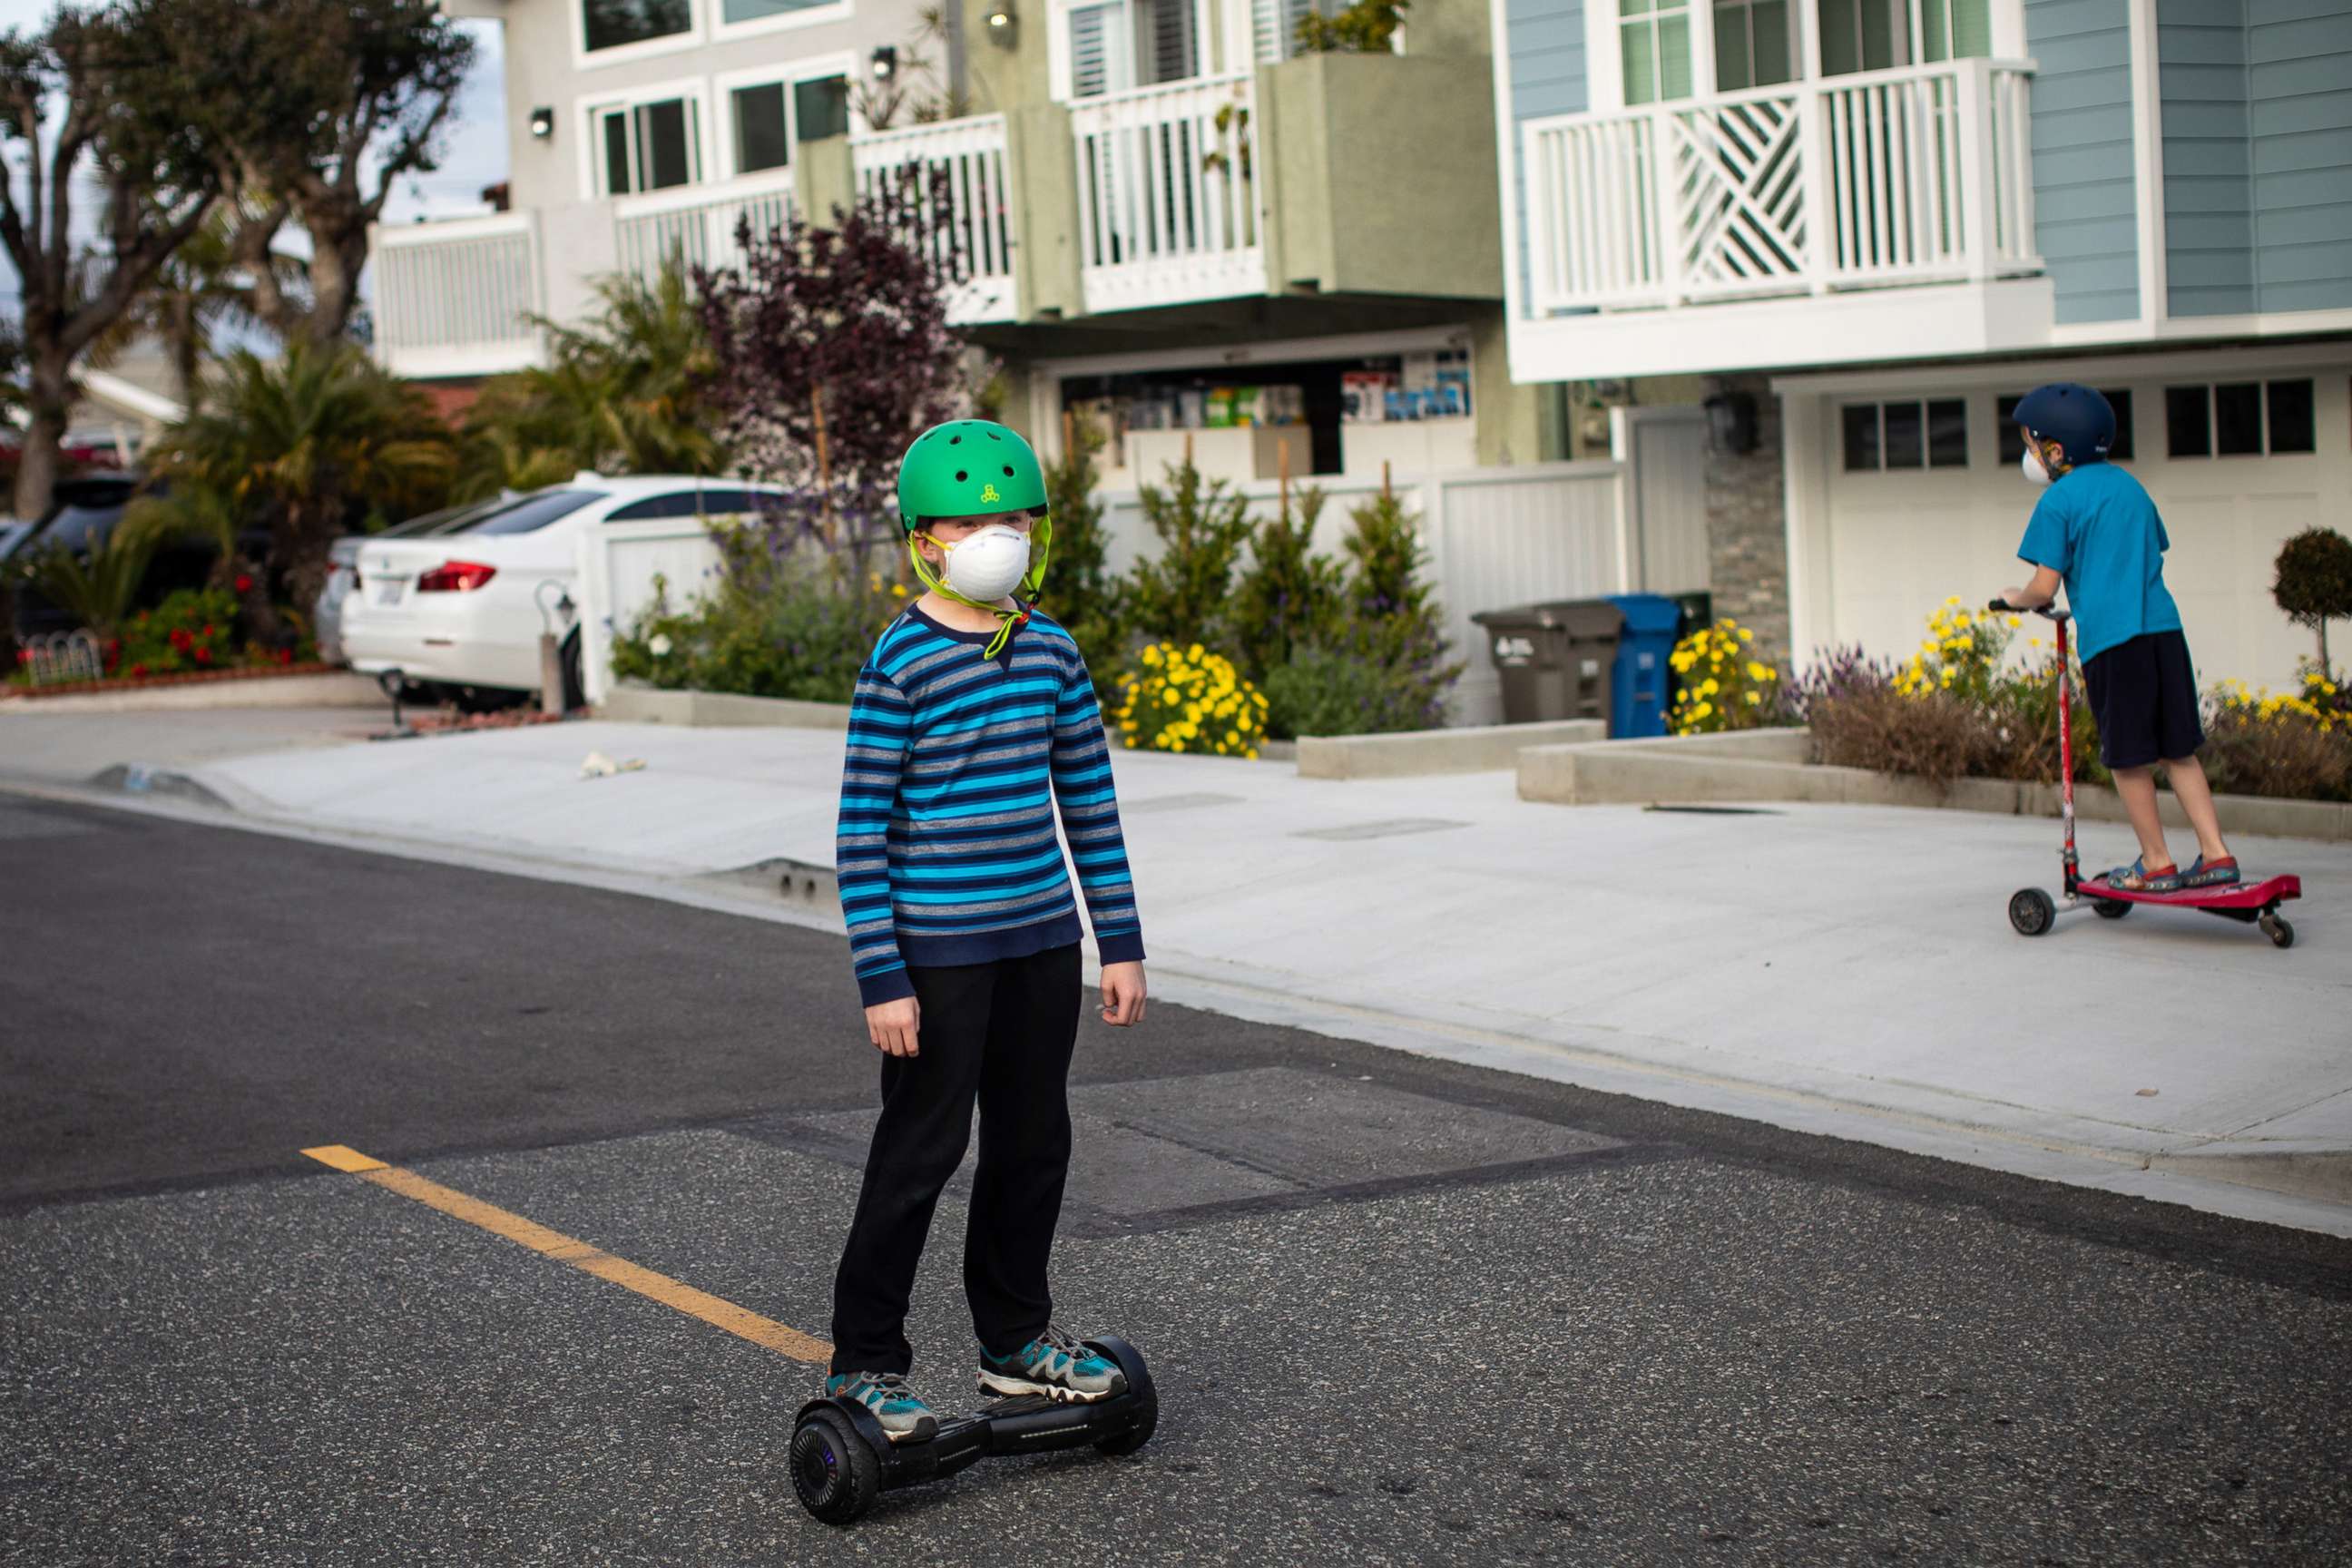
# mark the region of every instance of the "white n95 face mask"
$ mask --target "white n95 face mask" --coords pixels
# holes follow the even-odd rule
[[[2021,461],[2021,470],[2027,482],[2037,487],[2045,487],[2052,482],[2052,478],[2034,447],[2029,445],[2022,455]]]
[[[959,595],[983,605],[992,605],[1009,595],[1023,579],[1030,564],[1030,539],[1025,533],[1003,523],[985,526],[958,543],[941,545],[947,555],[946,585]]]

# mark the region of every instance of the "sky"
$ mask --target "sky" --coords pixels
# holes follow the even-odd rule
[[[479,192],[507,178],[509,164],[503,118],[502,27],[491,21],[466,21],[456,24],[477,39],[478,59],[445,131],[443,165],[431,174],[404,177],[387,204],[383,218],[389,224],[487,212]],[[53,9],[53,0],[0,0],[0,31],[37,29]],[[16,299],[16,279],[4,257],[0,257],[0,310],[13,311]]]

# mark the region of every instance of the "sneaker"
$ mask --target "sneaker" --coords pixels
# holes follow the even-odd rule
[[[982,1393],[1010,1395],[1040,1394],[1062,1402],[1094,1402],[1124,1392],[1128,1383],[1117,1365],[1056,1328],[1051,1328],[1011,1357],[997,1358],[982,1350],[977,1375]]]
[[[848,1399],[866,1406],[892,1443],[928,1440],[937,1434],[938,1421],[926,1403],[908,1387],[902,1374],[863,1372],[827,1376],[824,1386],[826,1396]]]

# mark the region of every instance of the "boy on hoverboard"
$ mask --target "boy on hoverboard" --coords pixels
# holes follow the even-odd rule
[[[903,1322],[938,1196],[962,1160],[976,1104],[981,1139],[964,1251],[964,1284],[980,1344],[977,1375],[982,1392],[1090,1403],[1125,1390],[1119,1369],[1053,1325],[1046,1269],[1072,1150],[1066,1089],[1083,989],[1076,895],[1083,894],[1101,961],[1101,1017],[1115,1027],[1139,1024],[1145,1009],[1144,951],[1101,720],[1087,664],[1068,631],[1034,608],[1052,537],[1043,471],[1028,442],[1002,424],[961,419],[924,431],[902,458],[897,498],[914,569],[929,590],[883,631],[855,687],[836,841],[838,884],[871,1043],[882,1053],[882,1108],[835,1283],[828,1394],[862,1404],[894,1444],[933,1437],[938,1418],[905,1380],[912,1361]],[[1056,807],[1076,870],[1076,889],[1054,830]]]

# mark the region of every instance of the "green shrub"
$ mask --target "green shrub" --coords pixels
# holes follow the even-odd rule
[[[1270,734],[1284,738],[1388,733],[1437,727],[1444,721],[1442,692],[1433,715],[1427,679],[1410,663],[1368,657],[1361,644],[1354,647],[1309,646],[1297,650],[1288,662],[1271,670],[1265,681]]]
[[[877,638],[905,602],[905,588],[870,577],[862,584],[847,580],[829,563],[792,554],[772,559],[755,550],[733,549],[709,592],[682,606],[671,603],[667,582],[656,578],[655,601],[614,644],[614,675],[660,687],[819,701],[847,702]]]
[[[1105,438],[1091,424],[1071,421],[1063,458],[1045,468],[1052,536],[1051,553],[1038,606],[1069,631],[1087,660],[1098,698],[1108,702],[1116,694],[1118,672],[1125,662],[1126,584],[1107,570],[1108,534],[1103,525],[1103,509],[1095,490],[1100,478],[1094,459]]]
[[[124,624],[118,673],[134,677],[222,668],[238,662],[237,605],[235,595],[222,589],[182,590],[172,593],[156,608],[131,616]]]
[[[2352,618],[2352,541],[2333,530],[2315,527],[2288,539],[2275,561],[2274,602],[2292,620],[2319,634],[2319,664],[2323,671],[2332,667],[2326,631],[2328,619]]]
[[[1312,551],[1312,539],[1326,497],[1318,489],[1307,486],[1297,492],[1295,502],[1287,498],[1274,516],[1258,523],[1252,540],[1252,562],[1233,595],[1231,618],[1241,667],[1249,679],[1264,682],[1292,659],[1297,650],[1328,638],[1337,626],[1343,606],[1344,580],[1339,563]]]
[[[1183,647],[1198,644],[1213,647],[1224,642],[1233,579],[1242,548],[1252,533],[1245,499],[1231,492],[1223,479],[1204,479],[1194,464],[1169,465],[1167,488],[1144,485],[1139,494],[1146,519],[1164,546],[1158,558],[1137,564],[1126,598],[1129,628],[1144,637]]]

